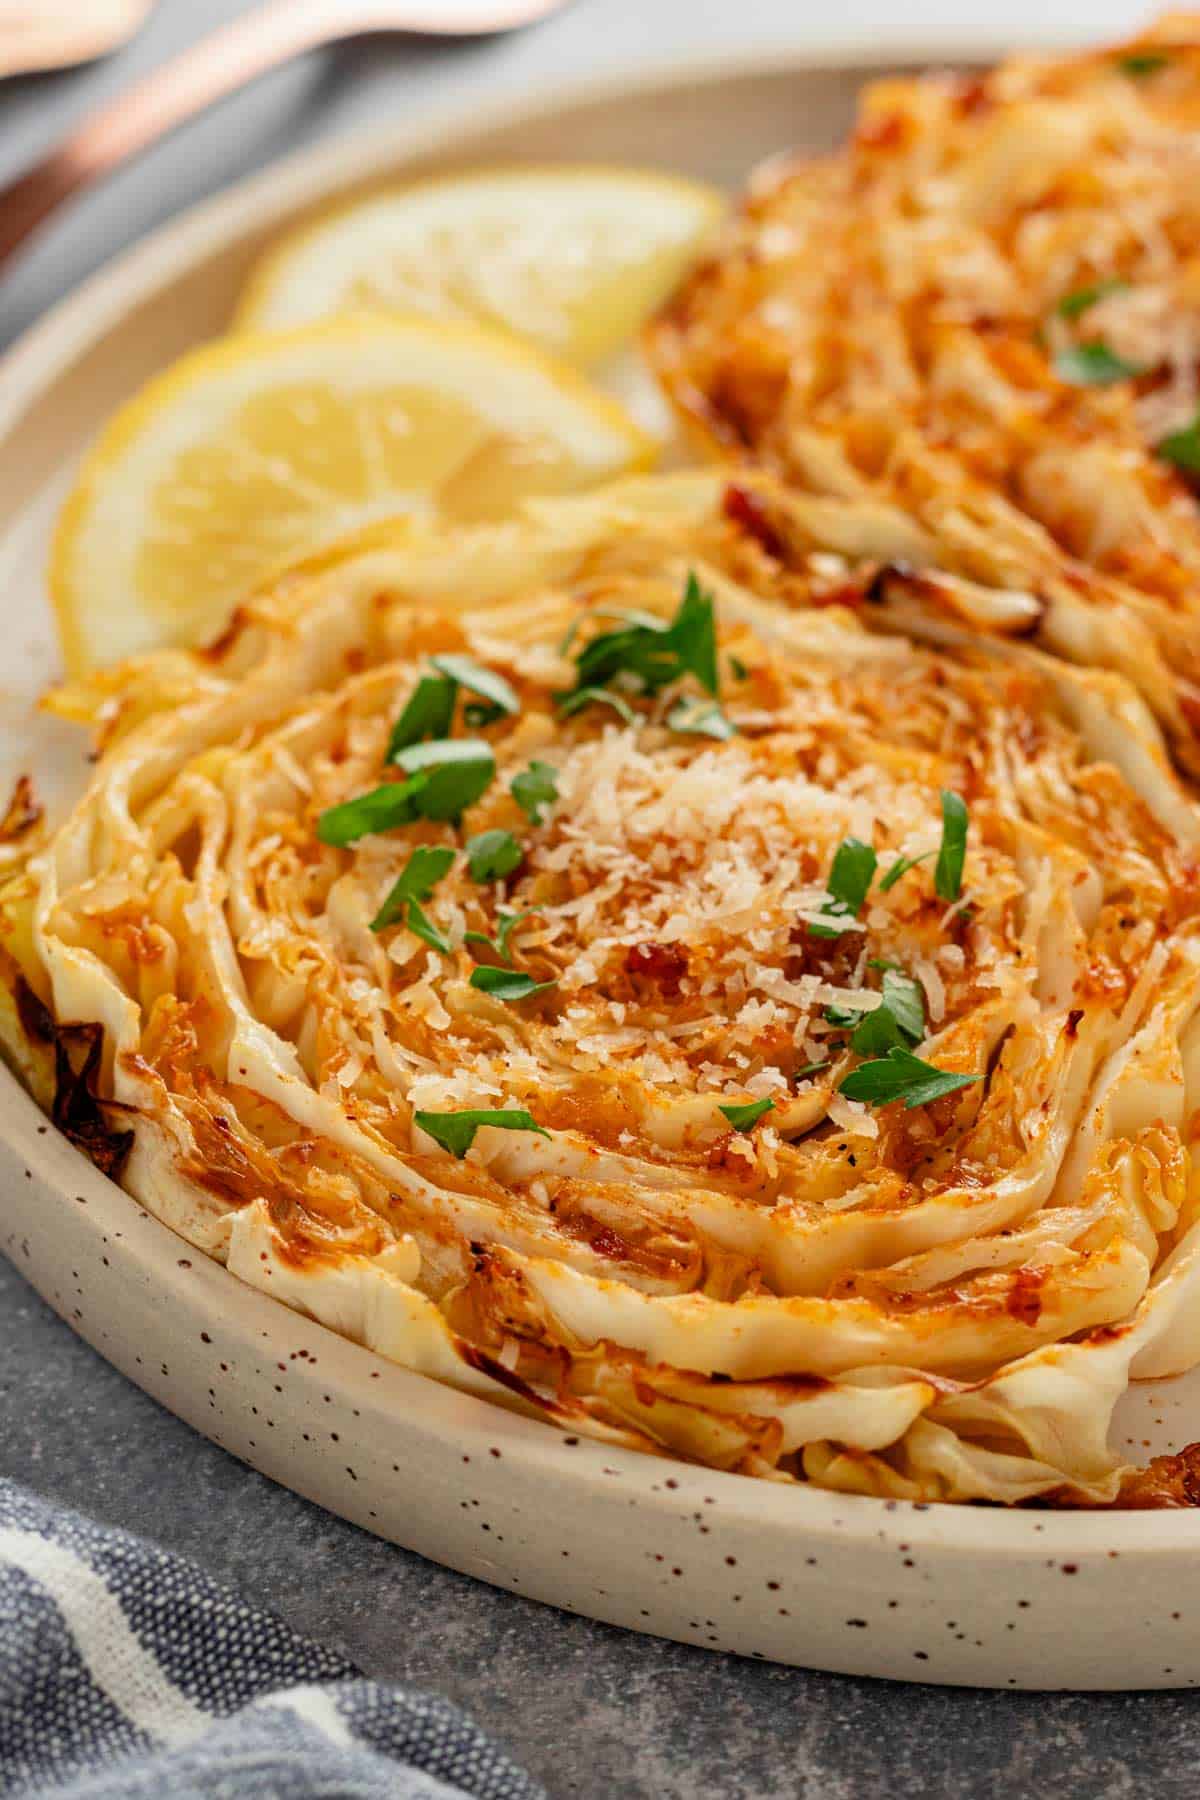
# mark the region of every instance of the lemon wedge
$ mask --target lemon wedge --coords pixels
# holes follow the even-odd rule
[[[235,329],[278,329],[357,310],[477,319],[497,326],[584,367],[598,362],[626,342],[680,281],[725,209],[718,190],[679,178],[609,167],[567,166],[479,172],[370,195],[300,228],[272,249],[253,273],[235,318]]]
[[[651,462],[655,447],[618,406],[569,368],[479,326],[375,317],[339,320],[290,331],[223,339],[185,356],[120,409],[92,448],[57,526],[49,576],[69,672],[76,674],[160,646],[204,642],[221,630],[239,599],[278,566],[391,515],[404,514],[444,521],[478,521],[502,516],[527,497],[582,489]]]

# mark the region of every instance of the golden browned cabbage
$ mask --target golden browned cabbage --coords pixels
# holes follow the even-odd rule
[[[254,600],[214,650],[144,658],[58,696],[59,709],[99,726],[105,745],[83,801],[4,894],[7,1043],[66,1129],[144,1204],[239,1277],[402,1364],[596,1434],[758,1475],[880,1494],[945,1499],[1114,1498],[1122,1475],[1105,1429],[1130,1375],[1182,1370],[1200,1356],[1200,1262],[1192,1126],[1200,1100],[1200,821],[1166,760],[1156,726],[1126,682],[1003,640],[934,648],[869,628],[851,607],[874,567],[846,551],[858,502],[828,502],[784,559],[763,538],[801,529],[771,485],[701,475],[641,481],[454,538],[381,530]]]
[[[775,161],[756,180],[725,238],[651,331],[652,351],[675,402],[711,448],[760,460],[806,491],[859,502],[866,539],[881,557],[926,561],[934,544],[946,569],[1038,601],[1038,617],[996,616],[989,630],[1034,632],[1046,647],[1077,662],[1122,670],[1146,697],[1193,776],[1200,771],[1200,271],[1200,15],[1176,15],[1135,43],[1061,60],[1015,60],[984,76],[882,80],[865,89],[853,140],[836,156]]]

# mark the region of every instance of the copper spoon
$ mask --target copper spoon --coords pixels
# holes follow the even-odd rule
[[[98,111],[33,168],[0,192],[0,267],[58,206],[216,101],[300,53],[346,38],[377,32],[403,32],[433,36],[464,37],[511,30],[558,11],[568,0],[272,0],[267,4],[205,38],[151,74],[116,101]]]
[[[0,0],[0,77],[58,69],[93,60],[124,44],[141,25],[155,0],[89,0],[82,9],[78,0]]]

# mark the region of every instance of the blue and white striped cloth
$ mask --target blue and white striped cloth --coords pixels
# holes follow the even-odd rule
[[[193,1566],[135,1539],[58,1509],[0,1478],[0,1794],[15,1800],[235,1800],[452,1800],[539,1800],[541,1791],[473,1724],[446,1702],[364,1681],[349,1663],[244,1604]]]

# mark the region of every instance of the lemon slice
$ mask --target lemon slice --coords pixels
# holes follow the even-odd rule
[[[69,670],[75,674],[160,645],[201,643],[222,629],[238,599],[278,565],[394,514],[471,522],[500,517],[525,497],[578,490],[651,462],[654,446],[618,406],[569,369],[482,327],[372,317],[337,321],[287,332],[224,339],[191,353],[154,380],[114,417],[93,447],[59,521],[51,561],[51,585]]]
[[[676,178],[615,168],[583,166],[512,169],[476,173],[369,196],[305,226],[270,251],[253,274],[236,315],[236,329],[278,329],[346,312],[371,311],[478,319],[500,326],[579,365],[594,364],[629,339],[682,278],[723,211],[723,197],[713,188]]]

